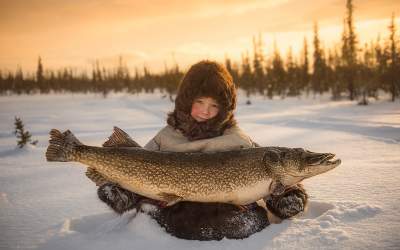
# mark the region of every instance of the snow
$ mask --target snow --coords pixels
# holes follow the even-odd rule
[[[139,144],[144,145],[165,123],[166,114],[173,109],[173,104],[160,93],[131,95],[123,92],[106,96],[91,94],[66,94],[7,96],[0,97],[0,249],[230,249],[400,249],[400,103],[382,99],[367,106],[359,106],[354,102],[345,100],[333,102],[326,96],[278,99],[269,100],[259,96],[251,98],[252,105],[245,105],[246,97],[240,93],[236,116],[241,128],[262,146],[276,146],[300,147],[319,152],[332,152],[342,159],[342,165],[327,173],[304,181],[305,188],[310,196],[310,203],[307,211],[300,216],[274,224],[244,240],[224,240],[206,242],[182,240],[169,235],[149,216],[134,210],[119,216],[113,213],[96,197],[96,187],[84,175],[85,169],[78,163],[47,163],[44,156],[48,141],[48,131],[53,128],[63,130],[70,129],[82,142],[92,145],[99,145],[111,134],[113,126],[118,126],[130,134]],[[13,130],[14,116],[21,117],[26,127],[39,142],[36,146],[30,145],[23,149],[17,149]]]

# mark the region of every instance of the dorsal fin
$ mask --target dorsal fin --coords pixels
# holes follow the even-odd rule
[[[115,126],[112,134],[108,139],[106,142],[104,142],[102,146],[105,147],[142,147],[137,143],[125,132],[119,128]]]

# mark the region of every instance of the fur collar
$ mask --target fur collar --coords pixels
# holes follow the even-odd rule
[[[180,131],[190,141],[194,141],[194,140],[211,138],[222,135],[226,129],[230,128],[236,124],[236,119],[235,121],[234,116],[231,112],[227,115],[221,113],[214,118],[204,122],[198,122],[194,119],[190,115],[180,111],[174,111],[168,115],[167,123],[171,126]]]

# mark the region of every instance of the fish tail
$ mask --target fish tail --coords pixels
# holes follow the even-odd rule
[[[47,161],[54,161],[63,162],[72,161],[73,152],[76,147],[83,144],[73,135],[71,131],[68,130],[62,133],[59,130],[53,129],[50,132],[50,136],[49,145],[46,152],[46,157]]]

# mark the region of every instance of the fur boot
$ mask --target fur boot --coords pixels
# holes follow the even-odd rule
[[[307,205],[308,200],[308,196],[305,190],[301,184],[297,184],[296,186],[292,187],[287,190],[282,194],[277,196],[270,196],[265,199],[266,205],[269,211],[278,217],[282,219],[286,219],[294,216],[304,211]]]
[[[259,206],[251,206],[246,211],[234,205],[219,203],[207,203],[185,202],[180,202],[172,206],[160,209],[157,214],[153,214],[153,218],[169,233],[179,238],[194,240],[220,240],[224,238],[237,239],[242,239],[248,237],[253,234],[260,231],[270,224],[269,223],[265,209]]]
[[[115,211],[116,213],[121,214],[125,212],[134,208],[138,208],[139,204],[144,197],[124,189],[118,185],[113,183],[105,183],[99,187],[97,192],[99,199],[106,203],[109,207]]]

